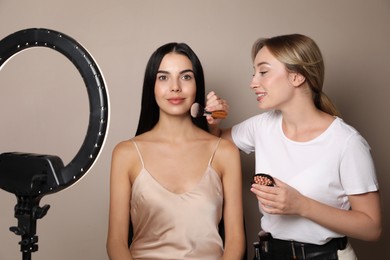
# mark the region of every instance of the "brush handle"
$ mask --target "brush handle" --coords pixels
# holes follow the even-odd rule
[[[213,118],[218,119],[225,119],[227,116],[228,115],[226,111],[222,110],[216,110],[218,111],[208,112],[209,116],[210,114]]]

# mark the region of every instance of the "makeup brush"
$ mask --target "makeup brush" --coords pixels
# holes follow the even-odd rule
[[[216,119],[223,119],[227,117],[227,112],[223,110],[219,110],[211,112],[208,111],[198,103],[194,103],[191,107],[191,116],[195,118],[203,116],[211,116]]]

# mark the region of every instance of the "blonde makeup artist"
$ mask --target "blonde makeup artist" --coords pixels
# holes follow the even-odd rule
[[[258,107],[265,112],[244,121],[228,129],[218,129],[219,120],[208,117],[211,132],[231,141],[241,150],[247,153],[255,152],[256,173],[265,173],[271,175],[275,182],[274,186],[253,184],[250,189],[257,197],[262,216],[261,227],[262,259],[282,260],[287,259],[333,259],[352,260],[357,258],[346,237],[369,241],[377,240],[381,234],[381,211],[378,184],[369,145],[356,129],[345,123],[332,103],[322,90],[324,77],[324,62],[319,48],[311,38],[298,34],[294,34],[259,39],[254,43],[252,51],[254,73],[250,86],[256,97]],[[226,110],[227,104],[212,91],[208,96],[207,109],[211,111],[218,110]]]

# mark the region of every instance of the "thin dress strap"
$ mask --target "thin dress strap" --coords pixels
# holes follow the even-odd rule
[[[218,147],[221,140],[221,137],[220,137],[217,142],[215,146],[214,150],[209,161],[208,165],[211,166],[212,161],[216,151]]]
[[[142,168],[146,168],[144,166],[144,162],[141,154],[137,144],[136,143],[132,138],[131,140],[134,144],[140,159],[142,164]]]

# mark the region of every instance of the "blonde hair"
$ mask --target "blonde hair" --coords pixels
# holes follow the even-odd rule
[[[299,34],[293,34],[289,35],[283,35],[270,38],[260,38],[253,44],[252,51],[252,60],[254,60],[258,52],[264,47],[268,49],[276,59],[283,63],[288,71],[292,72],[296,72],[304,76],[311,90],[314,103],[317,108],[333,116],[341,116],[340,113],[327,95],[323,92],[324,72],[324,64],[322,55],[320,50],[316,43],[309,37]]]

